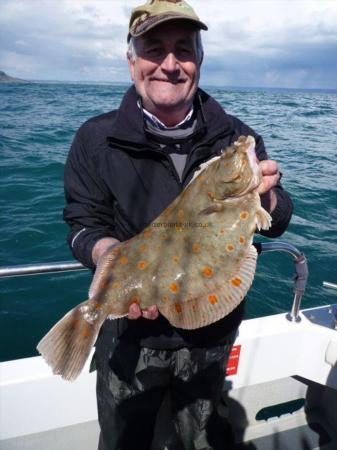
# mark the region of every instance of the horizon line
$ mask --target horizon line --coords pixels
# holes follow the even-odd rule
[[[256,85],[252,86],[234,85],[223,85],[216,83],[209,83],[200,83],[199,86],[212,87],[235,89],[266,89],[270,90],[274,89],[279,90],[287,90],[310,91],[330,91],[337,92],[337,88],[327,87],[322,88],[320,87],[297,87],[275,86],[262,86]],[[132,85],[132,82],[120,81],[93,80],[63,80],[41,79],[22,79],[23,82],[33,82],[67,83],[100,84],[123,85]]]

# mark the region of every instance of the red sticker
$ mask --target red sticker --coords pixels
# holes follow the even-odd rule
[[[226,369],[226,375],[228,376],[232,375],[236,375],[238,370],[239,361],[241,349],[241,345],[235,345],[237,346],[233,346],[231,351],[229,357],[228,363]]]

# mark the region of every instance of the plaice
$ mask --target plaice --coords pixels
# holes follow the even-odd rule
[[[130,305],[135,302],[143,309],[156,304],[160,313],[176,328],[195,329],[215,322],[230,313],[243,299],[252,283],[256,265],[256,250],[251,244],[256,228],[269,229],[271,221],[269,214],[262,208],[257,190],[261,177],[255,157],[255,140],[250,136],[242,137],[220,155],[203,164],[191,182],[179,196],[164,210],[162,214],[138,235],[108,251],[100,260],[89,293],[89,299],[72,310],[51,329],[38,345],[38,349],[55,372],[67,379],[73,379],[79,374],[96,339],[99,329],[106,318],[117,318],[127,315]]]

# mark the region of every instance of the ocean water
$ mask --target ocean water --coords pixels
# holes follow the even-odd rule
[[[67,226],[62,222],[63,196],[63,166],[75,131],[88,118],[118,107],[127,86],[108,84],[35,83],[31,84],[0,84],[1,223],[0,228],[0,266],[71,260],[72,256],[65,241]],[[304,308],[337,302],[337,292],[322,287],[323,280],[337,282],[337,92],[220,88],[212,87],[205,89],[220,102],[228,113],[236,115],[263,136],[270,157],[278,161],[283,173],[283,184],[293,199],[295,210],[289,229],[280,239],[292,243],[305,253],[309,262],[310,275],[303,303]],[[52,325],[69,309],[86,298],[91,277],[89,271],[76,273],[40,275],[0,280],[0,305],[1,361],[36,355],[35,345]],[[246,317],[249,318],[289,311],[293,298],[292,284],[293,266],[291,258],[284,254],[273,253],[260,256],[254,284],[248,295]]]

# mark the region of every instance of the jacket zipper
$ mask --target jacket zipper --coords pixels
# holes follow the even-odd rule
[[[170,172],[174,177],[180,186],[184,186],[184,182],[187,178],[193,168],[197,165],[199,165],[203,158],[198,158],[188,169],[184,175],[185,169],[183,172],[183,177],[182,181],[181,181],[172,161],[170,157],[163,151],[160,148],[154,147],[150,145],[146,147],[142,148],[132,147],[125,145],[125,146],[118,142],[114,142],[111,138],[108,142],[113,145],[117,148],[128,151],[129,150],[139,152],[137,151],[141,151],[152,152],[156,154],[161,154],[168,163]],[[221,137],[227,136],[223,130],[222,132],[217,134],[213,138],[206,142],[196,146],[193,151],[188,154],[186,161],[185,168],[188,166],[192,156],[197,150],[203,147],[209,147],[217,140]]]

